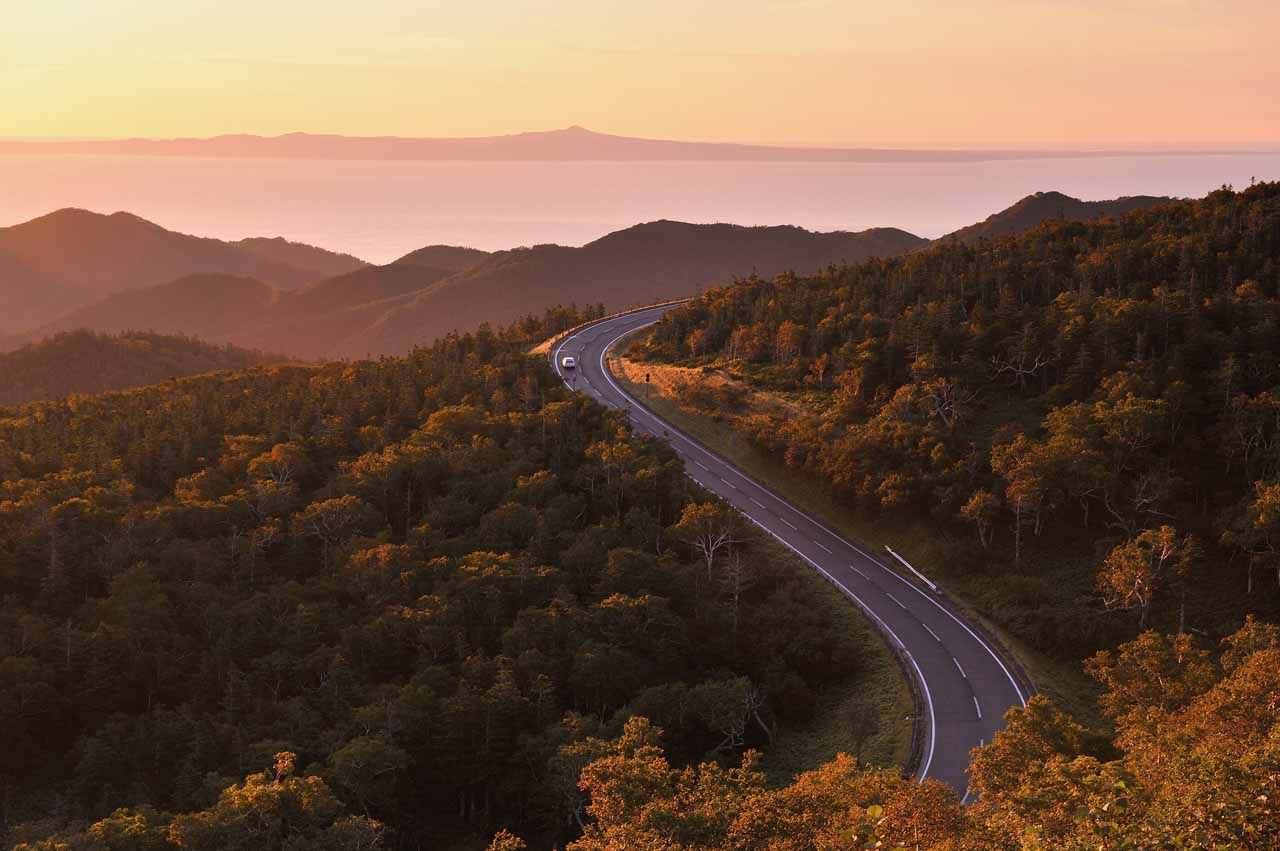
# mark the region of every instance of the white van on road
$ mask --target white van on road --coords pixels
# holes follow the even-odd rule
[[[566,356],[562,358],[561,364],[564,369],[574,369],[576,366],[576,359],[572,356]]]

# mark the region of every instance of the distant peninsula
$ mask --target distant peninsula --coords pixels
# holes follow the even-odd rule
[[[52,154],[330,160],[455,161],[605,161],[849,162],[854,163],[967,162],[1061,158],[1206,154],[1224,151],[1171,149],[1135,150],[906,149],[882,148],[794,147],[646,139],[599,133],[577,126],[562,129],[498,136],[450,138],[366,137],[297,133],[276,136],[226,135],[206,138],[37,141],[0,140],[0,155]]]

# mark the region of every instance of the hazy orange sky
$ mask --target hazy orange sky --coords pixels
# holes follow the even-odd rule
[[[299,131],[412,136],[487,135],[578,124],[618,134],[696,140],[921,146],[1280,143],[1280,3],[1275,0],[973,0],[966,2],[823,0],[626,0],[516,0],[443,3],[421,0],[14,0],[0,19],[0,137],[162,137]]]

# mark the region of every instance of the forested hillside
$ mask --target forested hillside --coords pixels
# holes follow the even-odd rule
[[[804,849],[911,849],[915,851],[1096,851],[1100,849],[1219,851],[1268,851],[1280,844],[1275,704],[1280,698],[1280,645],[1275,627],[1250,621],[1212,653],[1187,636],[1165,637],[1153,633],[1091,661],[1090,670],[1107,688],[1105,705],[1117,728],[1116,752],[1097,753],[1085,731],[1039,696],[1009,716],[1009,726],[974,754],[970,775],[977,802],[965,808],[950,789],[930,781],[922,785],[887,771],[866,771],[845,756],[801,777],[785,789],[768,789],[750,757],[739,766],[702,765],[696,772],[678,770],[664,759],[660,731],[638,718],[583,771],[582,782],[594,821],[569,851],[628,851],[655,847],[671,851],[793,851]],[[489,851],[519,851],[523,843],[504,833]]]
[[[60,398],[74,393],[89,394],[142,386],[174,378],[225,370],[234,370],[286,360],[282,357],[228,346],[216,346],[191,338],[136,332],[108,335],[82,330],[57,335],[42,342],[0,355],[0,405],[12,405],[30,401]]]
[[[714,413],[769,453],[826,484],[835,498],[869,516],[916,522],[915,533],[938,542],[936,565],[961,582],[973,601],[1018,636],[1059,657],[1079,659],[1149,626],[1222,633],[1251,611],[1275,614],[1280,604],[1280,184],[1263,184],[1132,212],[1114,220],[1047,224],[1013,238],[936,246],[907,257],[874,260],[808,277],[748,280],[713,291],[668,314],[632,356],[702,368],[728,382],[721,391],[696,380],[686,386],[687,401]]]
[[[1026,196],[1009,207],[990,216],[983,221],[952,232],[940,238],[945,241],[974,242],[980,239],[994,239],[1011,236],[1030,229],[1047,220],[1081,221],[1121,215],[1132,210],[1150,207],[1169,202],[1172,198],[1151,196],[1133,196],[1095,201],[1086,201],[1055,191],[1045,191]]]
[[[182,380],[136,390],[0,409],[0,822],[10,844],[31,840],[39,848],[338,848],[475,846],[504,824],[549,845],[577,835],[586,800],[577,787],[579,770],[637,713],[665,726],[674,759],[735,758],[810,712],[821,684],[857,672],[867,649],[833,625],[833,598],[791,559],[779,558],[728,510],[700,499],[667,446],[629,433],[623,418],[564,388],[528,345],[582,318],[562,310],[503,332],[450,337],[404,358],[322,366],[277,366]]]

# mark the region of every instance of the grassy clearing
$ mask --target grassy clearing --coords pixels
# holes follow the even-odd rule
[[[624,357],[631,338],[626,338],[616,347],[609,359],[610,368],[625,389],[671,423],[845,536],[881,552],[887,543],[924,573],[949,591],[952,603],[978,621],[1016,655],[1038,690],[1082,724],[1099,730],[1107,725],[1096,708],[1097,684],[1083,673],[1077,661],[1053,659],[1017,640],[971,603],[982,599],[988,578],[951,568],[956,539],[925,517],[911,519],[891,518],[868,518],[835,501],[809,477],[795,473],[777,459],[760,451],[723,421],[689,408],[673,398],[672,391],[686,376],[676,372],[685,368],[634,362]],[[1070,564],[1044,564],[1039,575],[1054,581],[1072,574]],[[746,404],[754,409],[788,404],[788,399],[751,396]],[[654,379],[647,385],[642,381],[645,371]],[[720,381],[733,382],[732,378],[720,376]]]
[[[902,766],[908,758],[911,741],[913,708],[910,691],[891,651],[866,619],[832,587],[815,573],[797,560],[803,576],[820,589],[830,611],[830,617],[864,651],[857,670],[852,676],[830,684],[819,694],[813,715],[806,723],[784,725],[765,753],[762,766],[773,786],[787,785],[798,773],[818,767],[842,752],[859,756],[864,764],[879,766]],[[869,701],[879,710],[878,731],[863,742],[860,752],[849,716],[859,705]],[[781,547],[777,547],[778,558],[795,558]]]

